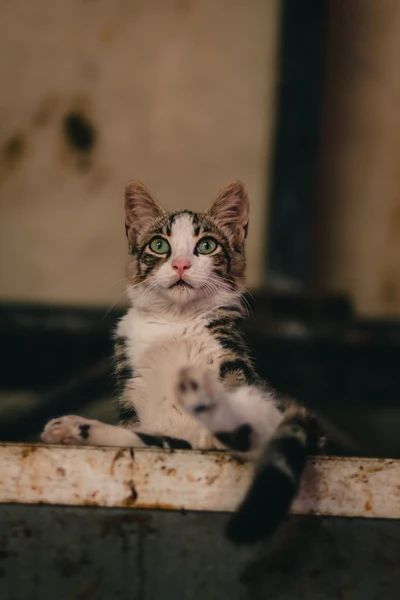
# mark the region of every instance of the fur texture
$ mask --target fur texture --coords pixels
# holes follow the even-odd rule
[[[245,313],[242,301],[242,285],[245,273],[245,239],[247,234],[249,209],[247,193],[243,183],[235,181],[222,190],[212,204],[202,214],[185,211],[168,214],[141,183],[134,181],[127,185],[125,197],[126,229],[129,248],[127,275],[131,307],[118,325],[115,335],[115,370],[118,394],[119,426],[113,426],[71,415],[54,420],[47,424],[42,435],[44,442],[123,446],[154,446],[162,448],[230,448],[256,461],[254,481],[228,528],[229,538],[240,543],[251,543],[272,533],[286,515],[295,494],[309,453],[316,449],[316,422],[308,412],[293,403],[282,405],[267,386],[258,379],[240,330],[240,322]]]

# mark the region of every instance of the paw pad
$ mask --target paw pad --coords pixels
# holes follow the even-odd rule
[[[179,386],[179,390],[183,393],[185,393],[190,390],[194,391],[198,391],[199,385],[197,381],[193,379],[189,379],[185,381],[180,381]]]
[[[63,444],[67,445],[76,444],[84,444],[89,437],[90,424],[87,419],[73,415],[68,415],[63,417],[52,420],[46,425],[41,435],[41,440],[46,443],[53,444]]]

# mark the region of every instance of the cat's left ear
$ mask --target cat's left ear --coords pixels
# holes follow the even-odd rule
[[[205,214],[211,216],[217,221],[218,225],[242,244],[248,233],[249,209],[248,193],[245,184],[241,181],[237,180],[230,183],[218,193],[216,198],[206,210]]]
[[[153,197],[145,185],[137,181],[131,181],[126,185],[125,196],[126,232],[129,242],[130,250],[134,246],[137,237],[139,233],[154,220],[163,216],[166,214],[164,210],[158,202]]]

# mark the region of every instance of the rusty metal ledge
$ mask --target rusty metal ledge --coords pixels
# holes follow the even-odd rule
[[[0,503],[39,503],[59,505],[154,508],[201,511],[233,511],[241,499],[250,481],[252,469],[250,464],[243,464],[228,453],[222,452],[159,451],[151,450],[31,445],[17,444],[0,444]],[[304,514],[399,519],[400,515],[400,460],[321,457],[310,460],[299,495],[293,506],[293,513]]]

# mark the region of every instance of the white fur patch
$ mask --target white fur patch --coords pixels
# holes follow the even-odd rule
[[[219,344],[211,335],[205,326],[206,322],[203,317],[191,318],[180,320],[164,315],[146,315],[132,308],[119,324],[117,334],[128,338],[128,356],[135,376],[126,388],[123,398],[125,403],[130,400],[139,414],[141,430],[183,438],[196,446],[212,445],[211,441],[212,437],[209,431],[179,406],[175,392],[175,384],[178,371],[189,364],[218,371],[222,350]]]
[[[217,408],[211,415],[196,418],[186,412],[178,403],[175,388],[177,374],[180,369],[189,365],[213,372],[218,377],[223,351],[218,341],[213,337],[205,326],[207,321],[204,315],[185,319],[164,315],[145,314],[132,308],[119,324],[117,334],[128,339],[128,354],[135,377],[126,388],[123,396],[124,404],[132,403],[139,415],[140,423],[137,427],[141,430],[183,438],[196,447],[213,447],[217,445],[211,434],[217,431],[233,431],[243,424],[250,424],[255,433],[254,437],[258,450],[271,437],[282,420],[282,415],[275,406],[272,396],[253,386],[242,386],[230,392],[221,387],[222,391]]]

